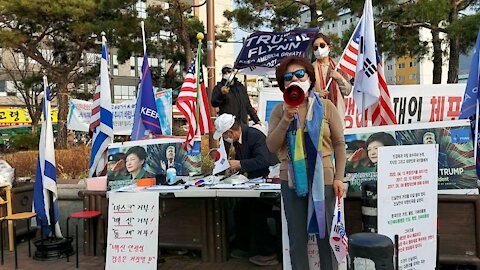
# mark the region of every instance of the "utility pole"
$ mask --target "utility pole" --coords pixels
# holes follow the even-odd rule
[[[215,39],[214,8],[214,0],[206,0],[207,12],[207,62],[208,86],[207,90],[209,101],[211,100],[211,96],[213,91],[213,89],[216,83],[215,74]],[[214,147],[215,143],[213,139],[213,135],[211,132],[209,135],[209,142],[210,148]],[[216,112],[214,108],[210,105],[210,112],[211,116],[215,116]]]

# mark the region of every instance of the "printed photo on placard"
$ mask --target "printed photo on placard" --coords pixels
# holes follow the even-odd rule
[[[345,129],[345,138],[347,157],[345,175],[350,181],[348,192],[361,192],[361,183],[372,180],[377,181],[378,148],[383,146],[406,145],[438,144],[438,189],[441,194],[460,194],[473,193],[478,194],[475,162],[473,154],[473,145],[469,122],[465,120],[399,125],[353,129]],[[416,157],[411,157],[408,161],[415,167]]]
[[[160,139],[145,140],[110,144],[108,152],[108,166],[107,179],[108,183],[107,190],[115,190],[122,187],[134,184],[136,179],[151,178],[165,174],[168,168],[175,168],[177,176],[186,176],[191,173],[196,174],[201,174],[201,164],[200,141],[195,141],[193,149],[188,152],[183,150],[184,138],[164,138]]]
[[[472,188],[476,188],[476,173],[474,161],[474,154],[470,128],[467,125],[462,127],[452,127],[397,131],[396,134],[398,143],[403,145],[420,144],[439,144],[438,163],[438,189],[460,189],[468,187]]]
[[[347,161],[345,170],[347,179],[350,179],[349,191],[354,192],[360,192],[361,184],[366,181],[377,180],[378,147],[397,145],[394,132],[376,132],[372,133],[350,134],[345,136],[346,142]]]

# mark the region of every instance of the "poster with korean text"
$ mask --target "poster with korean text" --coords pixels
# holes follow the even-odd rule
[[[389,237],[394,243],[395,235],[398,235],[399,243],[399,266],[398,270],[414,270],[435,269],[436,265],[437,233],[437,184],[439,163],[438,158],[438,145],[430,144],[422,145],[394,146],[378,148],[378,155],[379,159],[377,188],[378,192],[378,232]]]
[[[159,203],[158,193],[154,192],[132,193],[110,192],[109,197],[107,242],[106,259],[106,270],[130,270],[135,269],[152,270],[157,269],[158,243]]]

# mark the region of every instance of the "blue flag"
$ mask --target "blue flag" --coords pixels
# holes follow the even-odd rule
[[[162,134],[159,118],[155,101],[151,74],[149,68],[147,55],[145,52],[142,67],[142,74],[141,81],[137,98],[133,127],[131,135],[131,141],[142,139],[148,136],[149,133],[154,134]]]
[[[475,147],[477,148],[476,165],[477,171],[477,175],[480,176],[480,162],[478,157],[478,153],[480,153],[480,149],[478,143],[479,140],[475,140],[475,130],[479,128],[477,124],[478,122],[478,115],[476,115],[476,108],[479,101],[479,97],[478,91],[480,79],[479,80],[480,48],[480,30],[479,32],[474,49],[471,63],[469,72],[469,76],[462,104],[459,119],[468,119],[472,120],[471,124],[472,128],[472,137],[477,144]]]
[[[470,67],[469,75],[463,101],[459,118],[462,119],[467,119],[472,116],[475,116],[476,110],[477,101],[479,98],[478,92],[479,78],[479,61],[480,53],[479,55],[480,47],[480,30],[479,32],[474,50]]]
[[[46,76],[44,77],[43,119],[39,144],[39,151],[35,176],[34,193],[34,210],[37,215],[36,217],[37,225],[41,227],[45,238],[53,233],[57,237],[62,237],[59,224],[59,217],[58,198],[56,176],[56,168],[51,114],[50,97],[50,91]],[[54,223],[55,232],[50,231]],[[53,216],[50,216],[51,212],[53,212]]]

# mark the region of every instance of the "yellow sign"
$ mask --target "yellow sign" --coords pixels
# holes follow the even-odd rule
[[[27,109],[4,109],[0,108],[0,126],[17,126],[30,125],[31,123],[31,119],[30,117]],[[57,122],[58,111],[57,107],[51,111],[52,122]]]

